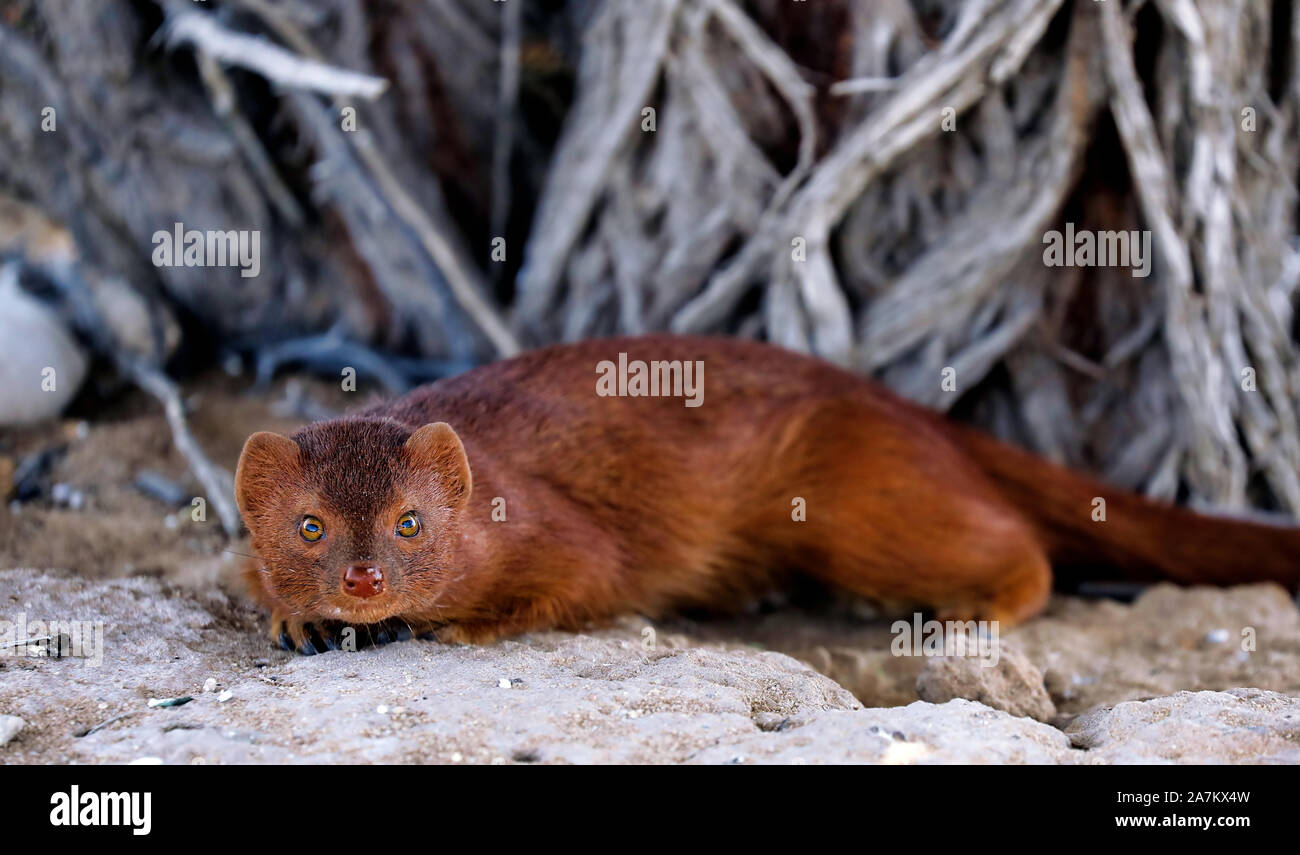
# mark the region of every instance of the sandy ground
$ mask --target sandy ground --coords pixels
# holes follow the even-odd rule
[[[0,489],[13,490],[13,473],[33,451],[57,446],[37,497],[0,510],[0,568],[0,617],[0,621],[88,620],[103,627],[103,646],[96,655],[55,658],[0,648],[0,745],[0,762],[444,762],[448,763],[663,762],[994,762],[999,763],[1300,762],[1300,612],[1282,589],[1266,585],[1220,590],[1153,587],[1132,604],[1058,596],[1044,615],[1006,636],[1000,667],[973,669],[962,659],[891,655],[889,623],[863,617],[843,604],[765,608],[732,618],[682,618],[652,626],[637,617],[589,634],[544,633],[480,648],[411,641],[368,650],[301,658],[270,647],[263,617],[244,600],[235,580],[248,543],[224,541],[213,512],[203,521],[132,486],[142,471],[175,483],[185,497],[196,491],[152,402],[130,396],[93,420],[0,435]],[[340,410],[355,400],[324,384],[278,385],[267,394],[245,394],[242,380],[214,376],[197,385],[189,401],[196,433],[216,458],[232,468],[245,435],[257,429],[289,430],[303,420],[302,390],[311,406]],[[149,706],[149,700],[193,697],[181,706]]]

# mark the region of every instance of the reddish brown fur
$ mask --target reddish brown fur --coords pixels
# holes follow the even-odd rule
[[[437,626],[443,639],[478,641],[543,627],[576,628],[630,611],[652,615],[687,606],[731,607],[799,572],[882,603],[935,608],[941,616],[1020,622],[1042,609],[1051,585],[1051,559],[1106,564],[1131,577],[1221,583],[1274,579],[1294,586],[1300,578],[1300,530],[1206,517],[1125,494],[948,422],[867,381],[822,362],[759,343],[720,339],[649,337],[597,340],[536,351],[418,389],[407,396],[350,417],[306,426],[289,439],[265,433],[249,438],[237,472],[237,497],[263,565],[254,575],[256,591],[298,642],[302,623],[327,619],[364,624],[395,616],[416,627]],[[601,397],[596,394],[597,363],[628,359],[704,361],[703,406],[686,408],[681,397]],[[364,558],[382,566],[390,590],[360,601],[338,591],[343,567]],[[327,536],[314,545],[299,538],[296,527],[306,513],[323,520]],[[407,541],[393,534],[397,518],[412,509],[423,519],[421,535]],[[1107,521],[1092,521],[1093,497],[1107,498]],[[791,519],[794,498],[806,500],[806,522]],[[505,522],[491,519],[496,498],[504,499]]]

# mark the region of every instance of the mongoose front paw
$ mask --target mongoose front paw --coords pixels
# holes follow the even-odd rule
[[[425,622],[413,622],[397,617],[376,623],[353,625],[335,621],[311,621],[274,614],[272,618],[270,635],[273,642],[285,650],[310,655],[334,650],[353,651],[386,645],[393,642],[408,641],[414,637],[424,640],[437,640],[438,625]]]
[[[339,649],[339,625],[331,622],[312,623],[297,617],[285,617],[274,613],[271,621],[270,636],[273,642],[288,651],[295,651],[303,655],[313,655],[327,651]]]

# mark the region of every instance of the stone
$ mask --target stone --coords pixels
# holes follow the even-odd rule
[[[22,731],[26,724],[23,718],[14,715],[0,714],[0,747],[3,747],[11,741]]]
[[[1300,700],[1265,690],[1174,692],[1153,699],[1120,701],[1080,712],[1064,733],[1058,726],[1070,713],[1045,724],[1013,703],[1016,687],[1030,695],[1036,670],[1012,648],[1001,651],[999,666],[986,674],[962,675],[963,663],[909,657],[927,673],[922,690],[936,697],[969,689],[1008,710],[964,698],[867,709],[840,684],[782,653],[662,632],[647,647],[639,618],[591,633],[540,632],[482,647],[413,640],[355,652],[334,651],[307,658],[273,648],[266,636],[266,615],[213,583],[181,585],[151,576],[89,580],[68,572],[0,569],[0,620],[14,622],[20,610],[28,624],[52,619],[102,622],[104,647],[74,658],[0,658],[0,709],[26,722],[22,737],[3,747],[4,763],[128,763],[145,756],[166,763],[346,763],[929,764],[1233,763],[1300,762]],[[1218,655],[1233,642],[1202,647],[1206,632],[1232,625],[1236,604],[1172,627],[1198,656]],[[1105,662],[1069,661],[1114,684],[1082,685],[1084,691],[1134,692],[1129,670],[1107,672]],[[1260,628],[1284,627],[1288,620],[1270,588],[1243,592],[1256,606],[1277,605],[1255,612]],[[1069,653],[1062,640],[1089,641],[1087,622],[1065,628],[1058,612],[1053,651],[1059,668]],[[148,706],[148,698],[181,698],[194,689],[197,675],[214,680],[220,692],[197,692],[184,706]],[[1092,627],[1107,639],[1121,638],[1118,627],[1102,620]],[[1261,630],[1261,644],[1277,659],[1281,642]],[[1188,599],[1180,592],[1161,608],[1187,609]],[[1096,605],[1081,604],[1079,613],[1097,615]]]
[[[1179,692],[1171,696],[1123,703],[1094,710],[1075,719],[1066,730],[1073,745],[1087,750],[1085,762],[1092,764],[1300,764],[1300,699],[1269,691],[1239,688],[1226,691]]]
[[[0,314],[0,388],[5,391],[0,397],[0,428],[30,425],[55,418],[74,397],[85,377],[88,367],[87,357],[55,312],[19,286],[14,265],[0,266],[0,304],[5,308]]]
[[[1245,685],[1300,696],[1300,609],[1280,585],[1264,583],[1223,588],[1205,587],[1183,588],[1166,583],[1150,587],[1130,605],[1112,601],[1054,597],[1046,614],[1015,629],[1011,636],[1043,673],[1049,694],[1062,716],[1074,716],[1099,706],[1112,706],[1122,701],[1166,696],[1182,690],[1223,691]]]
[[[1002,638],[998,643],[998,655],[995,663],[975,656],[947,655],[927,658],[916,681],[916,692],[922,700],[938,704],[961,698],[979,702],[1012,715],[1032,718],[1047,723],[1056,716],[1056,708],[1045,687],[1043,675],[1030,661],[1022,649],[1011,641]]]

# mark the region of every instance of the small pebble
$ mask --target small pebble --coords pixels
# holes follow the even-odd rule
[[[159,699],[152,698],[147,701],[148,708],[163,707],[174,707],[181,706],[193,700],[193,696],[186,696]]]
[[[53,485],[51,489],[51,499],[57,505],[70,508],[74,510],[79,510],[83,508],[85,503],[85,498],[83,493],[64,482],[60,482]]]
[[[2,747],[11,741],[25,726],[25,721],[21,718],[17,716],[0,714],[0,747]]]
[[[512,681],[508,678],[501,678],[498,682],[498,688],[508,689],[512,687]]]
[[[214,677],[208,677],[203,684],[203,693],[210,693],[216,690],[217,682]]]
[[[233,696],[233,691],[229,690],[224,690],[219,694],[217,699],[219,703],[223,703],[230,700]]]
[[[1214,644],[1222,644],[1227,642],[1230,638],[1230,633],[1228,629],[1224,628],[1217,628],[1206,634],[1205,639],[1207,643]]]
[[[388,709],[387,705],[382,704],[377,706],[375,710],[377,714],[384,715],[388,713]]]
[[[171,507],[177,507],[188,503],[189,497],[184,486],[176,481],[155,471],[146,470],[138,473],[133,483],[136,489],[149,496]]]

